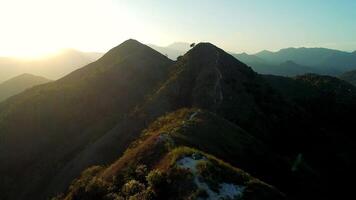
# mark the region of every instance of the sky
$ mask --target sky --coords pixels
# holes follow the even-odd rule
[[[274,51],[288,47],[323,47],[351,51],[356,50],[356,0],[350,0],[190,0],[0,0],[0,56],[41,56],[65,48],[73,48],[84,51],[104,52],[130,38],[134,38],[141,42],[164,46],[174,42],[210,42],[228,51],[254,53],[265,49]]]

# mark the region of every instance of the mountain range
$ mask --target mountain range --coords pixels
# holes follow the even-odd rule
[[[0,78],[0,83],[11,78],[25,73],[34,74],[41,76],[46,77],[50,79],[55,80],[64,76],[75,70],[96,60],[103,55],[100,53],[82,52],[72,49],[64,49],[57,53],[52,55],[37,59],[24,59],[12,57],[0,57],[0,67],[1,71]]]
[[[252,66],[258,72],[266,74],[282,75],[289,76],[301,75],[305,73],[315,73],[329,75],[338,75],[342,73],[356,68],[356,55],[352,53],[323,48],[306,48],[290,48],[282,49],[276,52],[267,51],[265,50],[253,55],[239,54],[234,54],[234,56]]]
[[[230,53],[235,57],[253,68],[257,73],[286,76],[290,76],[301,75],[307,73],[313,73],[336,76],[341,75],[342,73],[356,69],[356,56],[355,52],[351,53],[338,50],[323,48],[307,48],[304,47],[300,48],[287,48],[274,52],[265,50],[254,54],[240,53],[242,54]],[[174,60],[178,57],[186,53],[189,49],[189,43],[177,43],[181,45],[172,44],[166,47],[162,47],[151,45],[150,46],[154,49]]]
[[[109,51],[99,59],[55,81],[29,89],[0,103],[0,160],[5,162],[0,165],[0,199],[72,199],[260,199],[343,199],[353,193],[352,186],[346,180],[353,172],[356,165],[354,143],[353,125],[356,108],[356,87],[335,77],[312,74],[301,75],[293,78],[258,74],[252,68],[210,43],[199,43],[175,61],[136,40],[128,40]],[[296,62],[289,58],[287,64],[297,66]]]

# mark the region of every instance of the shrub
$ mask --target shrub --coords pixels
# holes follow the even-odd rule
[[[105,199],[105,196],[110,193],[110,189],[111,185],[103,180],[98,178],[93,178],[86,184],[81,185],[75,188],[75,189],[72,194],[72,199],[75,200],[94,200]]]
[[[146,165],[138,165],[135,171],[136,179],[140,181],[141,182],[145,182],[147,174],[148,174],[148,170]]]
[[[135,180],[132,180],[128,182],[123,186],[122,191],[123,194],[128,197],[135,195],[143,191],[144,189],[145,191],[145,185]]]
[[[146,177],[146,179],[150,187],[153,187],[151,188],[156,189],[162,186],[166,181],[166,177],[161,171],[157,170],[152,170]]]

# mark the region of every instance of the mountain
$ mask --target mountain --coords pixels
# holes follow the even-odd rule
[[[356,70],[352,71],[346,72],[339,76],[339,78],[348,82],[356,86]]]
[[[25,90],[34,86],[35,86],[50,82],[51,80],[42,77],[29,74],[22,74],[4,82],[0,84],[0,102],[10,97],[11,96],[18,94]]]
[[[356,165],[354,159],[356,153],[354,149],[353,116],[356,111],[356,88],[349,84],[336,78],[311,74],[290,78],[257,74],[249,67],[221,49],[209,43],[199,43],[175,62],[149,47],[134,40],[128,40],[111,50],[98,60],[56,81],[30,89],[0,104],[0,160],[6,160],[0,167],[0,199],[47,199],[61,193],[56,199],[118,199],[122,197],[135,199],[204,198],[226,197],[250,199],[330,199],[345,198],[352,193],[352,185],[344,179],[352,174]]]
[[[178,59],[176,58],[183,55],[189,50],[190,46],[190,44],[181,42],[176,42],[164,47],[151,44],[147,45],[164,55],[167,55],[170,59],[174,60]]]
[[[282,49],[276,52],[264,51],[260,52],[254,55],[265,60],[271,63],[278,64],[289,60],[302,65],[309,66],[314,69],[324,74],[336,75],[356,68],[356,56],[352,53],[329,49],[323,48],[306,48],[290,48]]]
[[[12,58],[0,57],[0,69],[1,67],[0,81],[4,81],[19,74],[27,73],[32,74],[36,74],[42,76],[47,77],[54,80],[60,78],[77,69],[98,59],[102,54],[100,53],[82,52],[72,49],[65,49],[57,53],[40,59],[34,59],[32,60],[28,59]]]
[[[52,180],[48,177],[53,177],[63,166],[67,162],[78,152],[114,127],[116,123],[124,118],[128,111],[133,109],[161,80],[167,72],[172,61],[152,49],[133,40],[129,40],[106,53],[101,59],[82,68],[57,81],[27,90],[0,105],[0,133],[1,137],[0,154],[1,160],[7,160],[7,163],[0,166],[0,174],[4,175],[0,184],[5,191],[1,199],[14,198],[18,199],[29,198],[37,199],[40,195],[44,195],[45,186]],[[22,188],[20,193],[16,188]],[[23,166],[27,166],[24,170]]]
[[[322,60],[323,60],[335,54],[341,53],[341,51],[334,50],[322,48],[307,48],[303,47],[301,48],[288,48],[282,49],[276,52],[267,51],[263,51],[256,54],[256,56],[260,57],[270,62],[277,63],[286,62],[284,61],[291,60],[300,64],[314,66],[320,64]]]
[[[264,64],[267,62],[261,58],[257,57],[259,56],[254,55],[250,55],[246,53],[243,53],[239,54],[232,54],[233,56],[242,62],[248,64]]]
[[[317,70],[307,66],[300,65],[290,60],[276,64],[267,61],[255,55],[251,55],[244,53],[240,54],[232,54],[234,57],[247,64],[248,65],[255,71],[262,74],[269,74],[285,76],[290,76],[301,75],[307,73],[317,72]],[[262,54],[266,54],[271,53],[267,51],[260,53]]]

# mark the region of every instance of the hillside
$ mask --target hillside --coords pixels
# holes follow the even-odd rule
[[[128,198],[149,199],[195,199],[199,198],[208,199],[228,198],[245,199],[284,199],[284,195],[275,188],[252,177],[243,171],[223,162],[211,155],[235,158],[241,166],[248,163],[252,167],[267,161],[271,154],[258,140],[239,128],[211,113],[195,109],[182,109],[160,118],[154,122],[143,132],[141,137],[130,145],[122,157],[107,167],[93,167],[82,173],[81,177],[74,182],[67,195],[61,197],[68,200],[75,199],[91,198],[102,199]],[[82,188],[88,186],[101,188],[84,192]],[[132,188],[132,184],[140,185],[139,191]],[[276,162],[272,162],[273,165],[278,163],[278,158]],[[247,156],[247,152],[252,153]]]
[[[355,86],[356,86],[356,70],[352,71],[346,72],[339,76],[339,78],[352,84]]]
[[[116,198],[147,194],[153,192],[148,189],[154,187],[145,177],[150,170],[157,170],[168,176],[167,183],[154,188],[153,194],[163,199],[176,196],[184,198],[200,194],[207,197],[226,196],[224,192],[227,187],[234,191],[233,196],[242,195],[248,199],[300,199],[313,198],[334,199],[346,196],[353,191],[343,178],[351,174],[356,164],[353,160],[356,152],[353,147],[355,138],[352,133],[353,115],[356,111],[356,89],[351,85],[332,77],[310,74],[293,78],[259,75],[249,67],[221,49],[209,43],[199,43],[178,60],[174,61],[135,40],[128,40],[111,50],[98,60],[56,81],[30,89],[0,104],[0,159],[8,161],[0,166],[0,189],[0,199],[47,199],[63,192],[66,199],[85,199]],[[207,171],[195,171],[197,164],[187,168],[184,163],[195,163],[195,159],[208,167]],[[135,174],[141,164],[148,168],[139,178]],[[179,179],[181,168],[193,179]],[[176,183],[183,188],[174,189],[170,183]],[[158,191],[170,191],[169,196]],[[81,175],[72,185],[68,187],[73,180]],[[106,167],[89,168],[98,165]],[[134,184],[134,192],[129,189]]]
[[[29,74],[22,74],[4,82],[0,84],[0,102],[14,95],[18,94],[22,92],[26,89],[28,89],[34,86],[35,86],[50,82],[51,80],[42,77]]]

